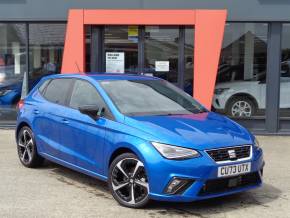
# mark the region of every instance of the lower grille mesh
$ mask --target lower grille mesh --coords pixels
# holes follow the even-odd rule
[[[243,175],[232,177],[225,178],[221,179],[207,180],[200,192],[199,191],[199,195],[206,195],[229,191],[243,187],[254,185],[261,183],[261,180],[258,172],[254,172],[256,173],[250,173]]]

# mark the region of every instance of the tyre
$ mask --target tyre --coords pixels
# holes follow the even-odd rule
[[[120,205],[132,208],[141,208],[145,206],[149,201],[149,185],[148,180],[144,166],[144,164],[139,160],[137,156],[131,153],[125,153],[115,158],[110,166],[109,173],[109,188],[114,198]]]
[[[17,136],[17,149],[19,158],[21,163],[26,167],[30,168],[34,168],[39,166],[43,163],[44,159],[38,154],[33,132],[32,131],[29,127],[25,126],[20,129],[20,130]]]
[[[241,96],[236,96],[238,97],[233,97],[227,105],[227,113],[229,116],[236,117],[249,117],[253,116],[256,112],[256,107],[253,101],[247,97]]]

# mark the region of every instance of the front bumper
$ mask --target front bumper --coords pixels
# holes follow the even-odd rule
[[[218,164],[211,159],[205,152],[201,152],[202,156],[198,158],[188,160],[178,161],[166,160],[164,159],[158,163],[157,167],[150,164],[147,165],[150,188],[150,198],[152,199],[166,201],[174,201],[187,202],[228,195],[256,188],[262,185],[262,175],[264,164],[262,150],[254,149],[253,155],[250,160],[242,161],[237,161],[225,164]],[[230,165],[240,163],[244,163],[246,162],[251,162],[251,172],[248,173],[240,176],[226,177],[221,179],[217,177],[218,166]],[[166,194],[164,191],[171,180],[176,177],[178,178],[187,179],[194,181],[185,191],[179,194]],[[255,175],[257,180],[250,183],[228,188],[220,186],[222,182],[224,185],[229,178],[234,178],[241,179],[242,176],[245,177],[245,181]],[[208,185],[214,186],[216,185],[222,188],[216,191],[211,188],[209,192],[205,191]]]
[[[214,95],[213,97],[212,104],[215,109],[220,110],[224,110],[225,108],[228,97],[229,96],[226,96],[222,94],[223,95]]]

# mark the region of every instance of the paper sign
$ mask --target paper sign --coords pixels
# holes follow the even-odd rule
[[[138,35],[138,26],[128,26],[128,36],[131,37],[135,37],[133,36],[137,37]]]
[[[124,73],[124,64],[125,66],[124,59],[124,52],[106,52],[106,72],[111,73]]]
[[[155,71],[158,72],[169,72],[169,61],[155,61]]]
[[[136,43],[138,42],[138,26],[128,26],[128,40],[130,40]]]

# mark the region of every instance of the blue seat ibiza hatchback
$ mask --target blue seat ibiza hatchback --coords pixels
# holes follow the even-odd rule
[[[166,201],[185,202],[227,195],[259,187],[262,183],[262,178],[264,162],[262,150],[254,136],[247,130],[230,119],[207,110],[190,96],[173,85],[159,78],[140,76],[112,74],[86,75],[51,75],[41,80],[24,100],[19,103],[19,107],[16,135],[18,155],[22,164],[27,167],[38,167],[46,159],[77,171],[102,180],[107,181],[113,196],[121,205],[134,208],[143,207],[150,199]]]

